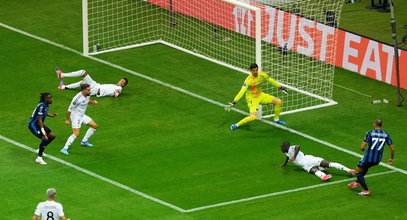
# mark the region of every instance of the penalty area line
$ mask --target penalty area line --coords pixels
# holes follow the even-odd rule
[[[168,207],[176,210],[180,212],[185,212],[185,210],[179,207],[149,195],[125,185],[115,181],[102,176],[91,171],[85,169],[73,164],[66,161],[50,155],[47,155],[47,159],[48,158],[59,163],[67,166],[83,173],[91,176],[98,179],[111,184],[118,187],[130,192],[138,195],[147,199]],[[8,138],[1,135],[0,134],[0,139],[4,140],[4,141],[24,149],[35,153],[35,149],[23,144]],[[41,166],[43,165],[38,165]]]
[[[292,189],[283,191],[266,194],[261,195],[242,199],[234,200],[226,202],[220,203],[204,206],[194,208],[185,210],[185,212],[189,213],[217,207],[225,206],[233,204],[245,202],[260,199],[266,198],[274,196],[286,194],[301,191],[332,185],[350,181],[354,180],[356,178],[349,178],[347,179],[339,180],[337,181],[318,184],[309,186]],[[367,175],[364,177],[371,177],[389,174],[397,172],[398,171],[396,171],[392,170],[373,174]]]

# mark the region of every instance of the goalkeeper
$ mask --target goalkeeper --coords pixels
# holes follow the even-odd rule
[[[260,104],[274,104],[274,122],[280,124],[285,124],[287,123],[279,119],[282,107],[282,100],[271,95],[262,92],[262,84],[268,81],[269,82],[280,89],[285,93],[288,94],[288,91],[284,88],[277,82],[269,77],[266,73],[258,71],[258,65],[255,63],[251,63],[250,68],[251,74],[247,77],[241,89],[232,102],[229,102],[225,109],[226,111],[230,111],[233,105],[237,103],[245,92],[246,94],[246,100],[250,111],[250,115],[246,117],[237,123],[232,125],[230,129],[235,130],[240,126],[249,122],[257,119],[257,109]]]

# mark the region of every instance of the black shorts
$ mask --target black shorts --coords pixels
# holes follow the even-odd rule
[[[28,126],[28,127],[31,132],[32,133],[37,137],[41,139],[44,135],[43,135],[39,126]],[[44,129],[47,135],[48,135],[52,132],[51,129],[50,129],[46,126],[44,124]]]
[[[367,173],[368,169],[371,167],[378,165],[378,163],[374,163],[364,162],[360,161],[357,166],[365,172],[363,173]]]

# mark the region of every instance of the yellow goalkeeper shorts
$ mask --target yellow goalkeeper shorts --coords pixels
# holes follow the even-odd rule
[[[257,112],[257,107],[258,109],[259,104],[271,104],[275,97],[271,95],[265,93],[261,93],[257,98],[247,98],[246,100],[251,114]]]

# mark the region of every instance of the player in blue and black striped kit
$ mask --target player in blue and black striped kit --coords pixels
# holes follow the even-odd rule
[[[365,152],[365,147],[368,146],[364,155],[360,162],[358,164],[356,169],[356,173],[357,181],[347,185],[351,188],[355,188],[360,184],[363,188],[362,192],[358,193],[358,195],[370,195],[370,191],[369,191],[364,178],[370,167],[378,165],[381,161],[384,149],[384,145],[387,144],[389,145],[391,154],[389,161],[388,159],[388,164],[393,164],[394,152],[395,152],[393,143],[390,136],[387,132],[381,130],[382,124],[382,120],[374,120],[374,130],[367,132],[364,140],[361,145],[360,149]]]
[[[34,135],[42,140],[39,146],[38,152],[38,156],[35,161],[40,164],[46,165],[46,163],[42,158],[45,147],[54,140],[56,136],[54,134],[48,127],[43,124],[47,116],[54,117],[58,114],[48,114],[49,104],[53,103],[52,94],[48,93],[40,93],[40,101],[34,110],[30,119],[28,123],[28,128]]]

